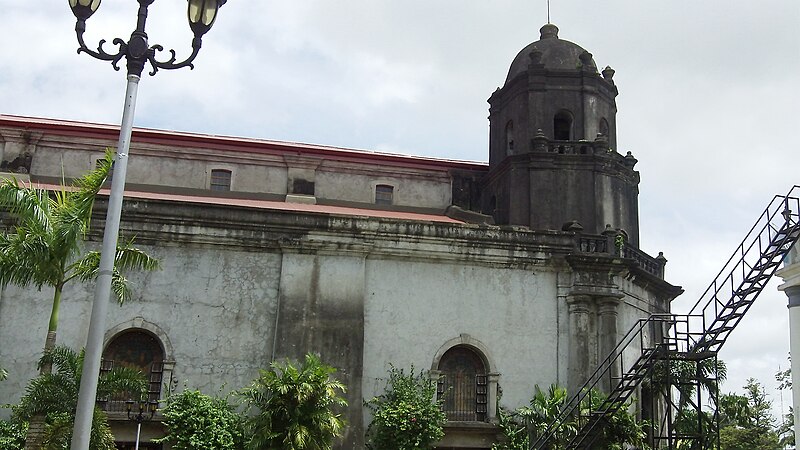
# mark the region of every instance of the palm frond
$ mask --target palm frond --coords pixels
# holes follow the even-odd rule
[[[48,414],[48,422],[45,427],[44,433],[42,439],[43,449],[51,450],[68,448],[71,438],[74,421],[74,415],[64,412]]]
[[[97,392],[99,397],[112,396],[121,393],[129,393],[133,399],[140,399],[142,395],[146,392],[147,380],[140,370],[128,367],[119,366],[104,374],[100,378],[98,382]]]
[[[122,270],[155,270],[160,269],[160,262],[139,249],[132,247],[131,241],[117,249],[115,265],[112,275],[112,291],[120,305],[129,300],[131,294],[127,278],[123,275]],[[93,251],[87,253],[84,257],[74,262],[68,269],[69,275],[66,281],[77,278],[84,283],[96,279],[98,273],[101,256],[99,252]]]
[[[55,367],[56,373],[62,376],[76,378],[79,374],[82,368],[83,356],[83,351],[79,352],[65,346],[56,346],[45,350],[39,361],[38,366],[40,368],[45,365],[51,365]]]
[[[98,159],[95,169],[89,172],[85,175],[73,181],[73,185],[77,188],[78,198],[84,198],[93,203],[94,198],[105,182],[112,168],[114,161],[115,154],[114,150],[110,148],[106,148],[103,159]]]
[[[270,448],[301,449],[330,449],[332,440],[341,433],[343,423],[340,415],[334,412],[334,408],[347,405],[345,400],[339,397],[339,391],[344,392],[344,386],[330,377],[336,370],[322,363],[317,355],[307,355],[302,365],[296,365],[288,361],[272,363],[270,370],[262,370],[259,377],[247,388],[240,393],[251,408],[257,409],[258,413],[250,416],[247,420],[251,438],[248,444],[249,449]]]
[[[118,246],[115,259],[115,265],[118,269],[123,271],[132,270],[137,270],[152,271],[161,269],[159,260],[150,256],[140,249],[133,246],[133,238],[127,242]]]
[[[115,267],[112,274],[111,290],[120,306],[129,300],[131,296],[131,292],[129,286],[127,278],[123,276],[121,272]]]
[[[53,215],[54,219],[54,233],[55,241],[61,246],[68,247],[73,251],[77,251],[77,246],[84,237],[89,228],[94,202],[108,175],[113,159],[113,153],[108,149],[104,158],[98,161],[98,167],[85,175],[73,181],[73,188],[69,189],[65,188],[54,193],[54,201],[56,205]]]
[[[45,228],[49,228],[50,224],[50,213],[52,202],[46,190],[20,184],[15,178],[3,180],[0,184],[0,208],[7,210],[13,215],[16,216],[19,222],[34,222],[39,224]]]
[[[73,377],[68,377],[58,374],[44,374],[30,381],[26,388],[26,392],[18,404],[12,407],[13,416],[22,420],[26,420],[37,414],[55,412],[71,412],[77,401],[78,387]]]
[[[46,284],[53,285],[58,277],[58,266],[53,263],[50,253],[50,246],[46,236],[28,232],[23,229],[17,229],[15,234],[0,234],[0,286],[5,286],[13,284],[25,287],[32,284],[39,288]]]
[[[86,253],[83,257],[73,262],[67,269],[68,275],[64,282],[69,281],[74,278],[78,279],[82,282],[87,282],[95,280],[98,274],[101,255],[100,252],[95,251],[91,251]]]

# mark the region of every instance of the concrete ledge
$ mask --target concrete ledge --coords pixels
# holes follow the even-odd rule
[[[444,426],[445,436],[437,445],[437,449],[447,449],[452,448],[465,449],[469,448],[474,449],[489,449],[493,444],[497,442],[500,434],[500,428],[494,424],[481,422],[470,422],[450,421]]]
[[[18,173],[6,172],[0,171],[0,181],[3,180],[15,178],[20,182],[28,184],[30,181],[30,175],[26,173]]]
[[[316,198],[313,196],[294,194],[287,194],[285,200],[288,203],[314,204],[316,204]]]

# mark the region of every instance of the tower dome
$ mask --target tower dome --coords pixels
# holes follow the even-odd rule
[[[493,216],[496,223],[527,226],[539,230],[559,230],[566,224],[578,222],[586,233],[602,233],[608,224],[614,229],[623,230],[631,243],[638,244],[638,173],[633,168],[637,160],[631,155],[625,157],[616,151],[616,98],[618,91],[613,79],[614,70],[607,66],[600,74],[591,53],[579,45],[559,38],[559,30],[555,25],[547,24],[540,28],[540,39],[526,46],[514,58],[505,81],[490,97],[489,173],[484,182],[483,210]]]
[[[591,54],[579,45],[558,37],[558,27],[552,24],[546,24],[540,30],[540,39],[530,44],[520,51],[514,59],[510,67],[506,80],[506,84],[527,71],[530,63],[534,60],[549,70],[573,70],[584,68],[597,73],[597,67]]]

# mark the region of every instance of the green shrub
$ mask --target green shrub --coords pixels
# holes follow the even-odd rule
[[[0,449],[7,450],[23,450],[27,433],[28,426],[27,422],[16,422],[0,420]]]
[[[444,436],[443,426],[446,422],[446,417],[439,402],[435,400],[436,392],[436,385],[423,370],[416,374],[413,367],[407,375],[403,370],[391,367],[385,393],[365,403],[373,414],[373,418],[367,430],[367,447],[376,450],[396,450],[429,449]]]
[[[499,442],[492,445],[492,450],[530,450],[530,436],[526,424],[525,419],[521,417],[519,413],[514,411],[509,411],[504,408],[500,408],[498,412],[499,416],[499,426],[503,437]]]
[[[161,443],[165,442],[170,443],[173,449],[178,450],[210,449],[225,450],[237,450],[243,448],[242,418],[226,398],[211,397],[196,390],[186,390],[170,396],[163,411],[163,423],[167,431],[166,436],[156,441]]]

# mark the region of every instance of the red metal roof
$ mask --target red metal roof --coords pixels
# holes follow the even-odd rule
[[[171,201],[183,203],[229,206],[234,206],[270,210],[291,211],[305,213],[394,219],[398,220],[421,221],[460,224],[465,222],[443,215],[418,213],[387,210],[377,210],[362,208],[324,205],[293,203],[266,200],[186,195],[126,190],[124,196],[128,199],[149,199]],[[54,190],[65,189],[61,185],[33,182],[33,186],[41,189]],[[101,189],[100,195],[110,195],[110,189]],[[66,186],[68,190],[73,188]]]
[[[462,161],[419,156],[415,156],[351,149],[320,145],[226,136],[161,130],[134,127],[132,141],[183,147],[201,147],[222,151],[273,154],[292,154],[323,157],[336,160],[378,164],[383,165],[445,171],[453,169],[488,171],[488,164],[483,162]],[[0,126],[22,127],[28,130],[37,130],[58,135],[117,140],[120,126],[104,124],[0,114]]]

